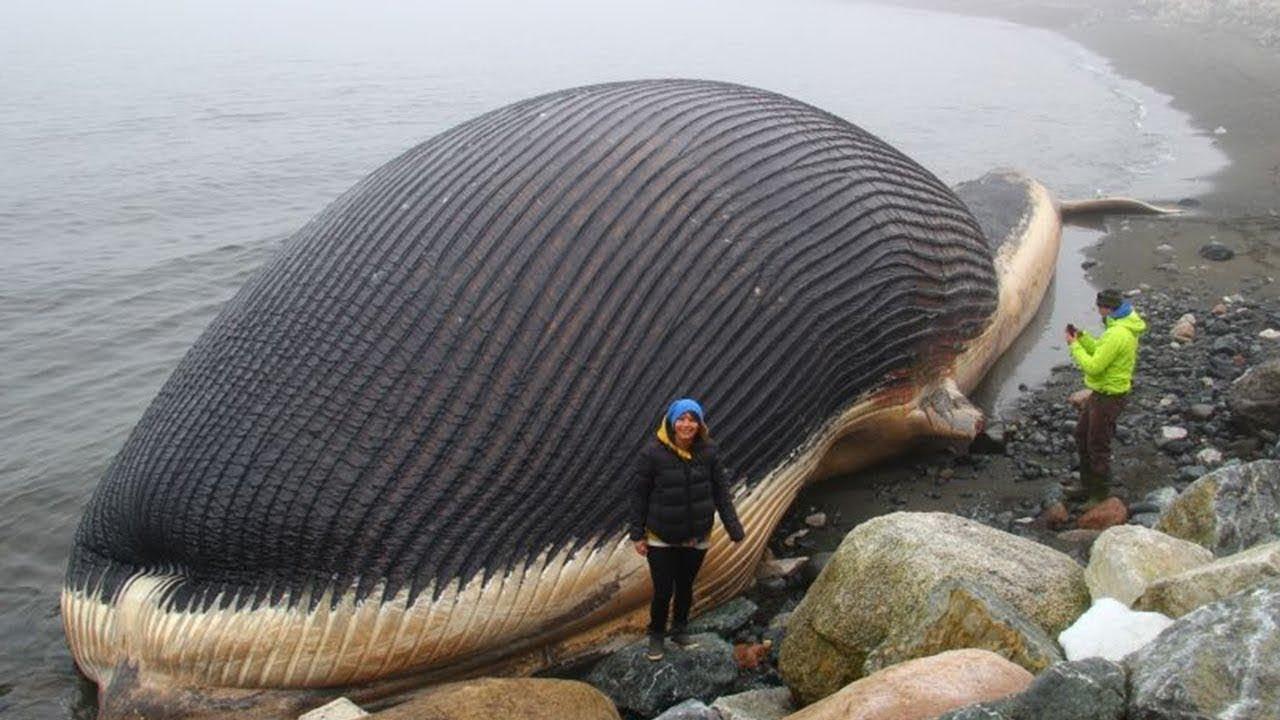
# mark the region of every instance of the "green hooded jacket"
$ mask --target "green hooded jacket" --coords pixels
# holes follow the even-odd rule
[[[1125,394],[1130,391],[1136,362],[1139,337],[1147,330],[1147,324],[1126,301],[1121,307],[1104,319],[1106,328],[1100,337],[1096,339],[1087,332],[1081,331],[1070,345],[1071,356],[1084,373],[1085,384],[1090,390],[1111,395]]]

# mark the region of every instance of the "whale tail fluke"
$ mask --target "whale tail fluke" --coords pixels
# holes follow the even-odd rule
[[[1072,200],[1060,201],[1058,205],[1061,216],[1065,219],[1091,215],[1116,214],[1151,215],[1165,215],[1182,213],[1181,209],[1160,206],[1134,199],[1122,197],[1105,197],[1083,200]]]

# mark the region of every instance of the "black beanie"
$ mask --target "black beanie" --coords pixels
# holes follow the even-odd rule
[[[1123,302],[1123,297],[1119,290],[1109,288],[1101,291],[1097,294],[1096,303],[1099,307],[1117,308],[1121,306]]]

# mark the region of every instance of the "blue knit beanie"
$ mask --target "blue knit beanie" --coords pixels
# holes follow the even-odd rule
[[[675,422],[679,417],[688,412],[692,412],[696,416],[700,423],[705,424],[704,414],[701,405],[695,400],[691,398],[681,398],[671,403],[668,408],[666,418],[669,425],[674,427]]]

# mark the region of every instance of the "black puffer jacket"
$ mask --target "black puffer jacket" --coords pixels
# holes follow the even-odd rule
[[[736,514],[714,443],[700,439],[694,446],[691,460],[686,461],[654,437],[637,457],[630,537],[633,541],[644,539],[646,528],[667,543],[680,543],[706,536],[712,528],[714,513],[718,511],[731,539],[738,541],[744,537],[744,531]]]

